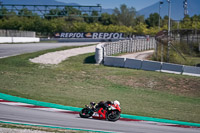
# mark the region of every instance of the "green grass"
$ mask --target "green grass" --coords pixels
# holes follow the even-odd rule
[[[86,131],[77,131],[71,130],[59,129],[43,127],[31,126],[25,125],[9,124],[0,123],[0,128],[7,128],[11,129],[10,128],[18,130],[17,129],[19,130],[17,131],[12,131],[15,132],[20,132],[19,128],[20,129],[22,130],[24,129],[28,129],[32,131],[37,131],[41,132],[39,131],[49,132],[56,133],[54,132],[59,133],[90,133]],[[10,130],[9,132],[11,132]]]
[[[108,67],[101,65],[95,65],[94,57],[94,53],[81,55],[72,57],[58,65],[46,65],[36,64],[29,62],[29,58],[32,58],[53,50],[48,50],[46,51],[39,52],[1,59],[0,60],[0,92],[26,98],[59,104],[78,107],[83,107],[91,101],[97,102],[101,100],[113,100],[117,99],[121,102],[122,112],[124,114],[129,114],[153,117],[200,123],[200,78],[180,75],[162,73],[138,70],[122,68]],[[65,47],[57,50],[67,49],[73,47]]]
[[[198,49],[199,44],[197,43],[195,43],[189,44],[193,46],[193,48],[192,50],[186,42],[182,42],[180,43],[174,42],[173,45],[173,47],[170,47],[170,52],[169,62],[171,63],[180,64],[184,65],[195,66],[200,64],[200,53]],[[150,59],[157,61],[155,60],[161,61],[161,45],[159,42],[158,49],[158,55],[156,60],[155,53]],[[168,62],[167,59],[167,53],[168,49],[167,44],[166,42],[164,45],[164,51],[163,58],[164,62]],[[176,50],[178,50],[180,53],[177,52]],[[173,49],[174,46],[176,49]],[[180,54],[181,53],[181,56]]]

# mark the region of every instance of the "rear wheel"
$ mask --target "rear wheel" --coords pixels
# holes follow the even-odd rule
[[[112,111],[107,112],[106,118],[108,119],[106,120],[113,121],[117,121],[120,117],[120,112],[116,110]]]
[[[93,111],[91,109],[85,108],[81,110],[79,114],[81,118],[88,118],[92,116],[93,115]]]

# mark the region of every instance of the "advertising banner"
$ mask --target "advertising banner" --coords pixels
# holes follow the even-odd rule
[[[87,32],[89,33],[82,32],[78,33],[80,32],[72,33],[74,32],[62,32],[60,33],[55,33],[55,38],[83,38],[98,39],[120,39],[124,38],[124,33],[110,33],[94,32]]]

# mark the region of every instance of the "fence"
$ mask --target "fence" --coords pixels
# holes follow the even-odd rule
[[[130,53],[142,51],[153,49],[155,48],[156,44],[155,40],[152,36],[152,38],[142,39],[128,40],[120,41],[116,42],[104,43],[97,45],[96,49],[95,58],[97,63],[102,63],[104,57],[113,55],[121,53]]]
[[[31,31],[26,31],[12,30],[0,30],[0,37],[36,37],[36,33]]]
[[[191,43],[200,43],[200,30],[184,29],[186,30],[172,30],[171,32],[172,38],[171,36],[172,40],[179,42],[185,42],[189,45]]]
[[[169,33],[169,37],[168,35],[168,31],[164,30],[157,33],[156,37],[157,45],[158,43],[156,50],[156,60],[159,61],[159,60],[162,62],[167,61],[165,62],[170,62],[170,54],[173,55],[173,53],[176,53],[186,61],[186,57],[185,59],[184,55],[198,56],[200,52],[200,30],[185,29],[181,29],[179,30],[173,30]],[[174,59],[172,55],[171,57],[172,61]],[[196,63],[199,64],[200,64],[200,63]]]

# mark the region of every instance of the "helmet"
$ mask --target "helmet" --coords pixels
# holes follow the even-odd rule
[[[120,102],[116,100],[115,99],[114,104],[116,104],[120,106]]]

